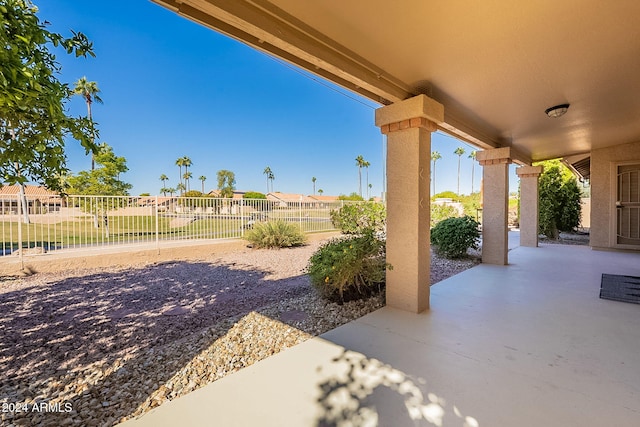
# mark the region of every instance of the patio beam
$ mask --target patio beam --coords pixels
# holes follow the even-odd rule
[[[420,95],[376,110],[375,123],[387,137],[387,157],[386,161],[387,179],[387,261],[392,267],[386,274],[386,305],[411,312],[418,313],[429,308],[430,281],[430,170],[431,134],[443,120],[444,110],[442,105],[424,95]]]
[[[496,149],[481,151],[477,152],[477,160],[483,168],[483,209],[482,232],[483,239],[482,244],[482,262],[487,264],[508,265],[508,197],[509,181],[508,177],[509,165],[512,161],[512,155],[510,146]]]
[[[523,166],[516,169],[516,173],[520,179],[520,246],[533,247],[538,247],[538,230],[539,216],[538,207],[539,203],[538,184],[539,177],[543,170],[543,166]]]

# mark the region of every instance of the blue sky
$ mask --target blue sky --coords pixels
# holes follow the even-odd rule
[[[347,194],[358,190],[358,172],[354,159],[361,154],[371,165],[368,169],[371,195],[380,195],[383,183],[383,137],[374,123],[374,112],[379,105],[285,64],[218,33],[187,20],[149,1],[101,0],[36,0],[40,19],[51,22],[50,30],[69,35],[71,29],[85,33],[94,43],[96,58],[76,58],[60,53],[57,58],[62,67],[60,80],[72,84],[82,76],[98,83],[104,104],[93,103],[93,115],[100,128],[100,141],[110,144],[117,155],[125,157],[130,170],[121,178],[134,186],[130,194],[158,194],[161,187],[160,174],[170,177],[169,186],[175,187],[178,182],[177,158],[187,156],[193,161],[191,189],[202,189],[198,176],[204,175],[206,192],[217,187],[216,174],[221,168],[235,172],[238,190],[266,191],[264,168],[269,166],[275,174],[274,191],[312,194],[312,177],[317,177],[316,188],[332,195]],[[452,153],[460,145],[468,152],[461,159],[460,189],[463,194],[471,191],[471,147],[446,135],[434,134],[431,147],[444,156],[437,164],[437,191],[456,190],[458,157]],[[90,160],[76,141],[67,141],[68,165],[73,173],[90,168]],[[71,115],[86,115],[86,105],[79,96],[68,103]],[[479,189],[480,167],[475,167],[475,191]],[[511,173],[511,189],[518,187]]]

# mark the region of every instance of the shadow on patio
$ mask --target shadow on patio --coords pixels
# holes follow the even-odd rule
[[[640,254],[593,251],[582,246],[544,245],[539,248],[516,248],[510,252],[510,266],[481,265],[432,286],[431,311],[418,315],[385,308],[290,349],[163,406],[126,425],[137,426],[186,425],[265,426],[289,425],[308,426],[356,425],[519,426],[569,426],[636,426],[640,411],[640,306],[598,299],[602,273],[640,275]]]

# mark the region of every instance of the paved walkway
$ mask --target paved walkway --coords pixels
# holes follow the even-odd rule
[[[640,305],[598,299],[601,274],[606,273],[640,276],[640,254],[600,252],[581,246],[547,245],[537,248],[518,247],[511,251],[509,266],[480,265],[432,286],[431,311],[418,315],[385,308],[265,360],[160,407],[138,419],[123,424],[127,426],[316,426],[339,425],[421,426],[610,426],[638,426],[640,411]]]

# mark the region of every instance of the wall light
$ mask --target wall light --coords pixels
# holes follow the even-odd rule
[[[566,113],[570,105],[571,104],[563,104],[555,106],[549,108],[545,110],[545,112],[548,116],[552,118],[556,118],[560,117]]]

